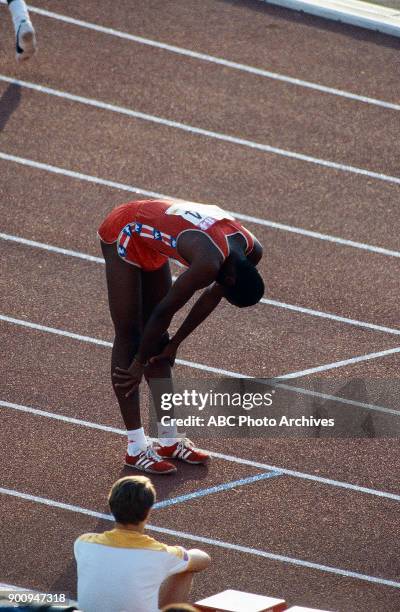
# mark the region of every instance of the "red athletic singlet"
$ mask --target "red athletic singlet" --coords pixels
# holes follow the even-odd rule
[[[189,264],[178,254],[177,243],[180,235],[186,231],[199,231],[208,236],[210,240],[220,251],[224,259],[229,255],[229,248],[228,237],[239,232],[247,242],[246,255],[252,250],[254,245],[254,236],[229,214],[217,206],[190,202],[170,200],[141,200],[123,204],[115,208],[105,219],[99,229],[98,233],[101,240],[106,243],[117,243],[118,253],[122,259],[147,271],[152,271],[161,267],[168,259],[172,259],[185,266]]]

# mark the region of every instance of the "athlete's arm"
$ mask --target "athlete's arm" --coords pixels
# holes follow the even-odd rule
[[[205,290],[196,302],[174,336],[170,341],[161,354],[151,358],[151,363],[164,359],[169,360],[172,366],[174,361],[177,350],[180,344],[207,318],[220,302],[224,294],[223,289],[220,284],[215,283]]]
[[[138,360],[145,364],[149,358],[154,355],[154,347],[158,346],[159,342],[163,335],[168,329],[174,315],[179,310],[187,303],[197,290],[205,287],[211,284],[218,274],[218,267],[213,265],[194,264],[185,272],[179,276],[164,299],[155,307],[145,327],[141,343],[137,355]]]
[[[164,298],[154,309],[146,324],[138,351],[128,370],[117,367],[113,377],[119,381],[114,386],[123,388],[127,390],[126,397],[130,396],[136,389],[140,383],[145,366],[150,358],[158,351],[161,340],[168,328],[175,313],[187,303],[197,290],[208,286],[216,279],[219,269],[219,265],[198,260],[187,271],[180,275]]]

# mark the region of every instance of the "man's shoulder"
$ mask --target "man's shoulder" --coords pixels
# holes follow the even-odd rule
[[[75,542],[75,545],[86,544],[96,544],[113,548],[118,548],[165,553],[175,556],[181,559],[185,560],[186,550],[180,546],[171,546],[163,543],[145,534],[135,532],[123,531],[117,529],[100,533],[86,533],[79,536]]]
[[[144,549],[168,554],[176,557],[183,560],[187,560],[188,556],[186,551],[183,547],[179,546],[168,545],[161,542],[147,535],[143,535],[142,545]]]
[[[81,535],[76,539],[75,543],[81,543],[79,542],[86,543],[101,543],[105,540],[105,536],[107,532],[103,533],[85,533]]]
[[[163,544],[164,549],[167,553],[176,557],[181,560],[188,561],[189,557],[187,552],[186,549],[180,546],[172,546]]]

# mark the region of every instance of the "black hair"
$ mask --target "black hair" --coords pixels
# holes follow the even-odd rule
[[[239,307],[246,307],[251,306],[259,302],[264,294],[265,288],[263,280],[255,266],[246,258],[238,260],[235,264],[236,276],[236,283],[232,286],[225,286],[225,298],[231,303]]]

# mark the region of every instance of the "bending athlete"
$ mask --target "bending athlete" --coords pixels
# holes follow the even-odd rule
[[[175,426],[161,426],[160,398],[152,390],[153,400],[157,414],[159,445],[154,448],[149,444],[141,424],[138,387],[144,375],[148,383],[153,379],[167,379],[172,389],[171,372],[179,345],[207,318],[223,298],[238,307],[252,306],[260,300],[264,292],[264,283],[256,267],[262,256],[262,247],[255,237],[228,213],[217,206],[170,200],[141,200],[117,206],[107,217],[98,230],[106,266],[106,273],[110,311],[115,330],[111,367],[112,382],[128,434],[127,465],[146,472],[164,474],[176,471],[176,467],[165,459],[179,459],[192,464],[204,463],[208,458],[207,454],[195,448],[190,441],[179,436]],[[185,305],[199,289],[204,289],[175,335],[169,340],[168,329],[175,313]],[[187,268],[172,285],[169,259],[175,260]]]

